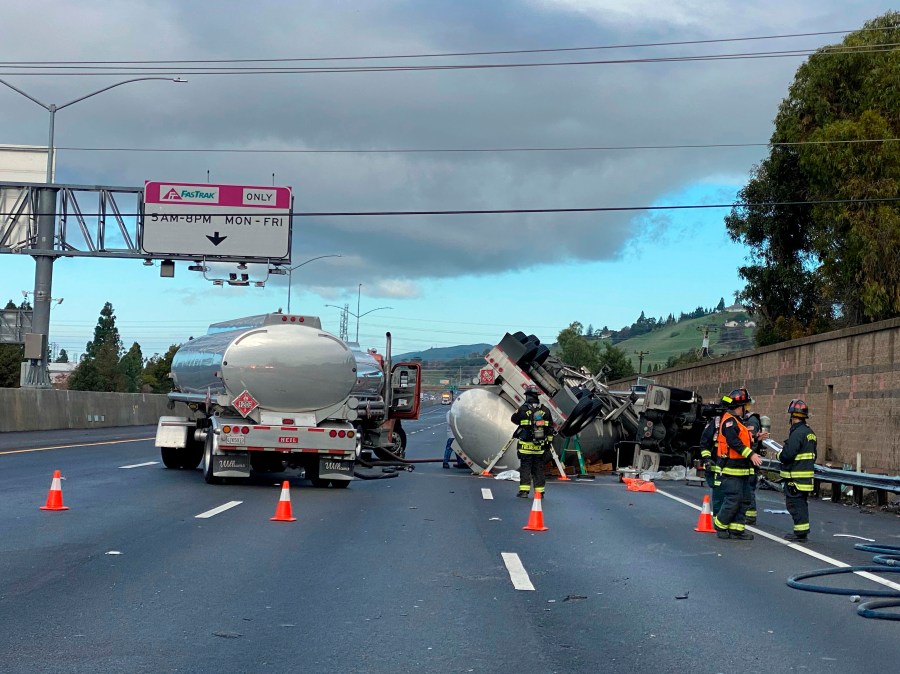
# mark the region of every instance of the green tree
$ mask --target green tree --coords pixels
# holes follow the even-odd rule
[[[598,362],[599,368],[609,368],[606,375],[608,380],[614,380],[623,378],[635,374],[634,367],[630,359],[623,350],[609,343],[607,341],[604,345],[604,350],[598,355]]]
[[[24,359],[24,346],[17,344],[0,344],[0,387],[9,388],[18,388],[20,379],[21,365]]]
[[[58,363],[68,363],[69,359],[68,354],[65,348],[61,348],[56,361]]]
[[[118,330],[115,324],[115,314],[111,303],[107,302],[101,311],[94,333],[94,339],[86,344],[84,357],[69,379],[69,388],[73,390],[84,390],[113,392],[126,390],[125,379],[119,366],[120,359],[122,355],[122,345]]]
[[[582,324],[574,321],[570,326],[559,333],[557,340],[559,347],[559,358],[568,365],[575,368],[585,367],[592,373],[598,372],[599,368],[598,360],[599,356],[598,341],[588,341],[582,334]]]
[[[724,311],[725,307],[725,304],[724,297],[722,297],[717,305],[715,310],[716,312],[720,312]]]
[[[136,341],[118,363],[124,389],[123,387],[124,392],[133,393],[139,392],[142,386],[143,358],[140,346]]]
[[[896,138],[900,132],[900,50],[893,47],[900,39],[900,12],[889,12],[847,36],[841,45],[856,51],[836,55],[824,47],[800,67],[777,115],[769,156],[753,170],[750,181],[740,193],[739,204],[725,220],[731,238],[751,246],[751,262],[739,270],[747,285],[737,298],[751,305],[759,319],[757,343],[764,344],[827,330],[836,325],[851,325],[900,315],[900,206],[895,200],[900,191],[900,146],[893,142],[849,142]],[[794,201],[794,205],[771,206],[765,203]],[[841,203],[798,203],[825,201]]]
[[[171,345],[167,351],[163,356],[156,354],[149,358],[144,368],[142,375],[143,388],[148,390],[153,393],[167,393],[173,391],[173,383],[169,376],[172,361],[178,349],[178,345]]]

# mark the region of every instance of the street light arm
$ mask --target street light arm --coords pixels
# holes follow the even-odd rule
[[[15,91],[23,96],[36,103],[48,111],[51,111],[51,106],[44,103],[37,99],[20,89],[6,81],[0,78],[0,83]]]
[[[328,255],[323,255],[311,258],[298,265],[289,268],[290,273],[291,272],[313,261],[325,258],[336,257],[343,257],[339,254],[326,254]]]
[[[375,311],[386,309],[393,309],[392,307],[384,306],[386,307],[381,307],[372,309],[357,316],[354,313],[354,317],[361,318]]]
[[[87,94],[63,104],[55,107],[57,111],[96,95],[117,87],[133,82],[151,80],[159,80],[175,82],[184,82],[188,81],[180,78],[152,77],[142,77],[125,80],[105,87]],[[51,108],[28,96],[40,104],[47,109],[51,111]],[[24,92],[17,90],[21,93],[27,96]]]

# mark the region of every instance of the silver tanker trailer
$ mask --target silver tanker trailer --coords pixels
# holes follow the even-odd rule
[[[450,425],[454,438],[454,448],[476,474],[480,474],[508,443],[516,427],[509,418],[524,400],[524,389],[528,386],[538,386],[541,401],[550,408],[557,433],[554,443],[555,453],[565,462],[568,454],[563,450],[580,448],[584,462],[606,461],[618,465],[641,465],[643,457],[664,458],[662,462],[689,462],[706,420],[700,397],[692,392],[654,384],[650,385],[639,410],[635,406],[637,395],[613,393],[597,376],[569,367],[556,357],[534,336],[518,332],[506,335],[485,357],[489,372],[486,378],[495,382],[464,391],[450,409]],[[494,471],[517,470],[520,464],[513,443],[493,467]]]
[[[171,409],[179,402],[188,407],[186,416],[164,416],[159,421],[155,443],[167,468],[195,469],[202,464],[205,481],[212,484],[224,478],[247,478],[252,471],[279,472],[287,468],[298,468],[316,486],[346,487],[353,478],[355,465],[366,451],[404,457],[406,441],[400,420],[419,418],[421,370],[419,363],[390,363],[390,332],[387,336],[385,357],[373,351],[364,352],[323,331],[318,317],[271,313],[212,324],[206,335],[183,343],[174,356],[171,373],[176,389],[169,396]]]

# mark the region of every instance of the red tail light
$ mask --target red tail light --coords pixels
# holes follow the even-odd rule
[[[249,427],[245,426],[242,426],[240,430],[242,434],[248,434],[250,431]]]
[[[338,437],[342,438],[346,437],[346,432],[343,430],[342,430],[338,432]]]
[[[336,437],[337,436],[337,432],[335,430],[331,430],[328,435],[332,438]]]

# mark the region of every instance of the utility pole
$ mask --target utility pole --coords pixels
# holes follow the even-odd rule
[[[713,325],[703,325],[697,327],[697,331],[702,331],[704,335],[700,353],[701,358],[711,357],[709,346],[709,332],[718,332],[718,327]]]
[[[643,360],[645,355],[649,355],[650,353],[649,351],[645,351],[641,350],[642,351],[634,351],[635,354],[639,355],[639,369],[638,374],[641,374],[642,370],[642,366]]]
[[[344,341],[348,341],[348,330],[349,308],[349,304],[345,304],[341,313],[340,322],[339,335],[340,339]]]

